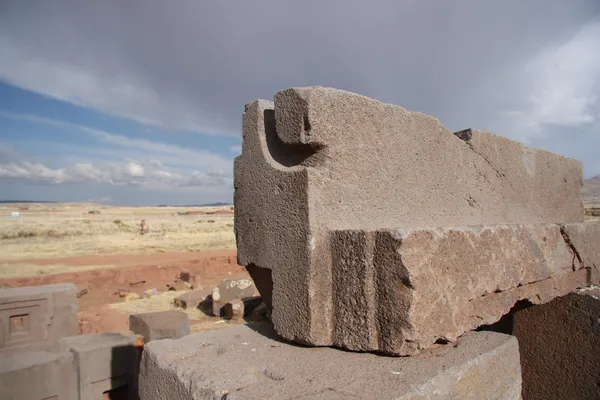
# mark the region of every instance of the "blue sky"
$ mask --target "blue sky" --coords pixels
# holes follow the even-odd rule
[[[318,85],[344,89],[438,117],[451,131],[467,128],[482,129],[584,161],[584,177],[600,175],[600,2],[596,0],[483,1],[477,0],[379,0],[374,4],[353,0],[343,2],[308,0],[301,2],[210,2],[187,0],[168,2],[153,0],[82,2],[74,0],[4,0],[0,8],[0,200],[96,201],[117,204],[183,204],[233,201],[232,163],[241,146],[241,118],[244,105],[257,98],[272,99],[275,93],[288,87]]]
[[[18,161],[20,169],[13,168],[13,179],[5,171],[2,194],[3,200],[16,199],[56,201],[97,201],[105,203],[138,204],[157,204],[157,199],[172,204],[194,204],[200,202],[231,201],[232,160],[241,151],[241,134],[213,135],[148,125],[93,110],[0,82],[0,164]],[[178,193],[174,202],[164,191],[172,191],[174,185]],[[75,170],[76,165],[89,167]]]

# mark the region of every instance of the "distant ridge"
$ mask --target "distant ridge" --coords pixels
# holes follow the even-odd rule
[[[0,204],[20,203],[38,203],[51,204],[55,204],[59,202],[51,201],[42,201],[24,200],[0,200]]]
[[[584,180],[583,184],[582,193],[582,198],[585,203],[600,203],[600,175]]]
[[[227,206],[233,206],[233,204],[229,203],[219,202],[215,202],[217,203],[198,204],[180,205],[178,204],[170,205],[162,204],[156,206],[158,207],[206,207]]]

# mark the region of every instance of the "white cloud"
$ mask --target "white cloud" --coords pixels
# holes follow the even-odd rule
[[[43,125],[49,125],[75,129],[90,135],[101,143],[112,145],[127,149],[126,154],[131,156],[142,155],[146,158],[155,158],[150,162],[161,164],[184,165],[188,167],[203,169],[232,169],[232,160],[206,150],[185,148],[171,144],[143,139],[137,139],[115,134],[78,124],[26,114],[22,114],[0,111],[0,117],[8,118],[36,123]],[[114,154],[114,150],[108,151],[104,149],[86,149],[86,151],[95,152],[102,155]],[[0,147],[0,157],[2,152]]]
[[[242,146],[237,145],[239,146],[234,146],[230,147],[230,151],[234,153],[238,153],[237,154],[241,153],[242,149]]]
[[[156,188],[190,187],[221,186],[231,184],[231,180],[226,174],[219,172],[204,173],[199,171],[178,171],[159,168],[155,163],[131,162],[118,163],[114,162],[109,162],[98,165],[94,165],[87,163],[77,163],[55,168],[39,163],[33,163],[25,161],[0,164],[0,181],[23,183],[33,183],[49,185],[70,184],[99,184],[115,186],[134,186]]]
[[[595,21],[584,26],[567,40],[545,48],[538,53],[525,65],[521,90],[524,97],[524,105],[521,109],[508,111],[503,116],[506,120],[504,124],[511,125],[518,130],[519,139],[528,141],[537,137],[548,135],[552,126],[584,130],[592,128],[594,123],[600,119],[600,50],[600,21]]]

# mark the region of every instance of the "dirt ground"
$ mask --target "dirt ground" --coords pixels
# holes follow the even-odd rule
[[[31,286],[70,282],[75,284],[79,290],[87,289],[87,293],[79,297],[79,313],[80,333],[89,333],[127,330],[129,313],[144,312],[175,308],[172,301],[177,293],[167,291],[167,284],[173,283],[183,270],[196,274],[197,287],[201,289],[212,288],[226,279],[237,279],[249,277],[244,268],[236,264],[236,250],[215,250],[197,252],[163,253],[132,255],[96,255],[62,258],[7,260],[0,260],[1,265],[19,264],[43,267],[59,264],[66,267],[69,272],[7,278],[0,278],[0,288]],[[205,314],[198,310],[188,310],[192,332],[229,326],[229,322]],[[136,300],[127,302],[116,293],[121,289],[143,295],[144,290],[157,288],[160,295],[153,298]],[[88,266],[99,266],[90,270]]]

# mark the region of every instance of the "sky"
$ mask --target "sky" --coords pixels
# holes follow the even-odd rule
[[[585,178],[600,175],[600,0],[541,0],[521,1],[455,0],[305,1],[111,0],[84,2],[77,0],[1,0],[0,5],[0,200],[93,201],[109,204],[196,204],[233,201],[233,160],[241,151],[241,119],[245,104],[259,98],[272,100],[275,93],[288,87],[317,85],[342,89],[435,116],[450,130],[481,129],[583,161]]]

